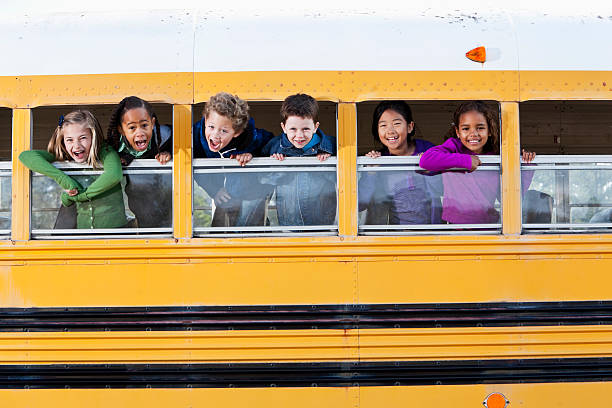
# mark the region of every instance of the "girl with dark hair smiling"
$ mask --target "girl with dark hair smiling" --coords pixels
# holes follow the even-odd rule
[[[441,189],[441,183],[437,177],[431,177],[413,172],[399,171],[395,172],[364,172],[359,181],[359,211],[368,209],[368,213],[380,213],[381,206],[387,209],[385,223],[398,225],[415,224],[428,224],[440,222],[438,215],[440,206],[439,193]],[[365,155],[371,158],[377,158],[381,156],[417,156],[435,145],[429,142],[421,139],[413,139],[415,132],[415,126],[409,105],[403,101],[384,101],[379,103],[374,112],[372,124],[372,135],[375,141],[383,144],[384,148],[379,151],[373,150]],[[382,223],[378,221],[372,223]]]

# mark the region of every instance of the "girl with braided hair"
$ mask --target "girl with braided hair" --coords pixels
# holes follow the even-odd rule
[[[130,96],[125,98],[120,102],[112,113],[107,133],[107,138],[110,145],[118,151],[123,165],[127,166],[136,158],[147,159],[156,158],[161,164],[165,164],[171,159],[172,139],[172,134],[170,126],[161,126],[154,112],[150,103],[136,96]]]
[[[118,151],[123,166],[128,166],[135,159],[155,159],[164,166],[171,159],[172,141],[172,131],[169,126],[161,125],[150,103],[136,96],[130,96],[123,99],[117,106],[111,116],[107,133],[108,143]],[[128,199],[128,206],[136,217],[138,228],[171,227],[172,191],[171,187],[160,173],[134,176],[126,175],[125,191]]]

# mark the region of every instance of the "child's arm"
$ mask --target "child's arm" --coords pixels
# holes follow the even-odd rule
[[[74,194],[75,189],[78,192],[83,191],[83,187],[74,179],[55,167],[51,164],[55,159],[54,155],[46,151],[40,150],[23,151],[19,156],[19,160],[27,167],[31,170],[52,178],[55,181],[67,192],[71,192]],[[63,199],[65,205],[69,203],[65,203]]]
[[[475,170],[480,163],[479,157],[457,152],[456,146],[450,138],[441,145],[432,147],[422,154],[419,163],[421,168],[431,171],[441,171],[453,168],[462,168],[471,171]]]
[[[76,196],[71,196],[69,200],[81,202],[89,201],[112,188],[121,182],[123,176],[121,162],[119,155],[111,148],[106,146],[101,149],[100,156],[104,171],[85,191],[80,193]]]

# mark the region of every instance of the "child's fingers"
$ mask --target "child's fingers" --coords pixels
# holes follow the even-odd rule
[[[252,158],[253,157],[252,154],[248,153],[243,153],[245,154],[240,154],[236,156],[236,158],[241,166],[245,166]]]
[[[322,154],[317,155],[318,158],[320,162],[324,161],[331,156],[330,154],[326,153]]]
[[[284,155],[280,153],[275,153],[271,156],[274,158],[280,161],[284,160]]]
[[[158,153],[156,156],[157,161],[161,164],[164,165],[170,160],[171,156],[168,152],[160,152],[162,153]]]
[[[381,156],[381,153],[373,150],[367,153],[366,156],[372,158],[377,158]]]
[[[229,201],[231,198],[231,197],[228,192],[225,189],[221,189],[215,196],[215,201],[217,201],[221,203],[225,203]]]
[[[475,171],[477,168],[481,163],[480,159],[476,156],[471,156],[472,164],[470,171]]]
[[[527,163],[531,162],[535,159],[536,155],[536,153],[534,152],[530,152],[523,149],[522,152],[522,157],[523,161],[527,162]]]

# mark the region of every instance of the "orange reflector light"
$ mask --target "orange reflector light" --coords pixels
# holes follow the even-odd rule
[[[487,396],[483,402],[483,405],[488,408],[506,408],[509,403],[509,402],[503,394],[499,393],[495,392],[497,393],[492,393]]]
[[[471,60],[476,62],[483,63],[486,61],[486,51],[484,46],[480,46],[471,50],[466,53],[466,57]]]

